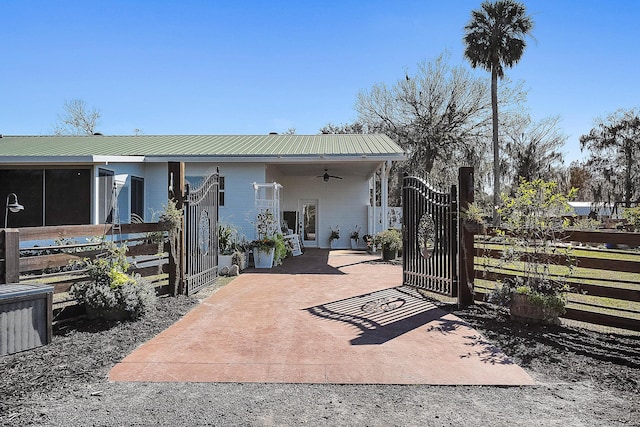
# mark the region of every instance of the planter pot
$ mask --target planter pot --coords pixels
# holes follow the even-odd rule
[[[463,225],[466,231],[473,234],[485,234],[486,232],[486,228],[484,223],[473,221],[464,221]]]
[[[218,274],[220,274],[222,270],[226,267],[227,269],[226,271],[228,272],[232,264],[232,255],[219,255],[218,258]]]
[[[510,308],[510,316],[512,320],[527,323],[542,323],[556,325],[560,323],[559,318],[560,312],[551,308],[541,306],[530,302],[527,295],[514,293],[512,297]]]
[[[87,312],[87,318],[92,320],[96,319],[115,320],[123,320],[130,319],[132,313],[124,309],[120,308],[98,308],[90,306],[85,304],[86,314]]]
[[[271,248],[267,250],[264,250],[257,248],[254,251],[254,260],[255,268],[272,268],[274,256],[275,248]]]
[[[350,241],[351,249],[354,250],[358,249],[358,240],[354,239],[350,239]]]
[[[393,250],[385,248],[383,248],[382,253],[382,259],[385,260],[392,260],[396,259],[397,255],[397,250]]]

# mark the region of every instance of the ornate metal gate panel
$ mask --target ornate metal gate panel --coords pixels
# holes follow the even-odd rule
[[[189,295],[214,282],[217,276],[218,252],[218,237],[217,233],[218,225],[219,175],[217,171],[208,175],[199,188],[191,190],[187,183],[184,201],[185,223],[185,251],[184,294]]]
[[[456,298],[458,291],[458,264],[457,259],[458,245],[457,190],[453,184],[449,192],[438,191],[421,178],[410,176],[404,176],[403,184],[403,284]]]

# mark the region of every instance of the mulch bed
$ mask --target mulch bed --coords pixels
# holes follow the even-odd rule
[[[0,358],[0,424],[11,425],[12,421],[37,419],[39,399],[45,400],[46,396],[70,393],[76,388],[92,384],[98,388],[105,382],[109,369],[137,347],[171,325],[199,303],[198,297],[161,297],[155,310],[137,322],[91,321],[80,319],[55,325],[53,343],[36,349]],[[531,374],[540,383],[592,382],[599,389],[635,399],[640,391],[640,337],[606,334],[568,327],[524,325],[510,322],[505,313],[487,305],[475,305],[463,310],[457,310],[452,305],[448,309],[469,323]]]
[[[486,304],[477,304],[462,310],[450,309],[453,313],[467,322],[529,372],[539,382],[574,382],[591,381],[599,387],[634,395],[640,393],[640,336],[601,333],[584,329],[563,326],[529,325],[510,321],[508,311]]]

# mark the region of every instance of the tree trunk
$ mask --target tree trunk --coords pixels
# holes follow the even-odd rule
[[[500,221],[497,209],[500,203],[500,161],[499,152],[498,129],[498,118],[497,81],[498,79],[496,66],[492,66],[491,75],[491,101],[492,107],[493,141],[493,152],[494,160],[493,164],[494,184],[493,207],[493,223],[495,226],[499,225]]]
[[[631,171],[633,167],[633,158],[632,147],[633,141],[625,140],[623,143],[625,154],[625,171],[624,194],[624,200],[626,209],[631,207],[632,193],[633,192],[631,176]]]

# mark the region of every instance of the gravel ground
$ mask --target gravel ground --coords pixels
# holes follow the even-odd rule
[[[640,419],[640,337],[605,334],[567,327],[537,327],[514,324],[489,306],[477,305],[454,313],[471,324],[530,373],[539,384],[532,387],[423,386],[219,383],[110,383],[105,379],[111,367],[134,349],[176,321],[214,290],[207,290],[196,297],[161,298],[155,311],[138,322],[107,322],[79,320],[56,326],[52,344],[33,350],[0,358],[0,425],[88,426],[207,425],[286,426],[290,425],[351,426],[639,426]]]

